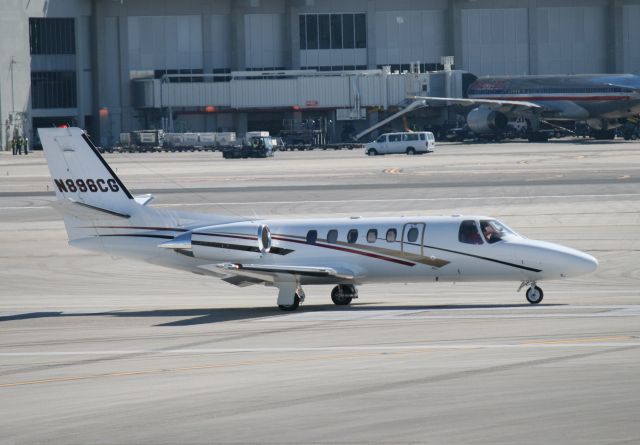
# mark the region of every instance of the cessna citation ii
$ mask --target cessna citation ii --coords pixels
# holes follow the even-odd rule
[[[440,217],[361,218],[251,220],[228,216],[195,214],[157,209],[147,205],[153,197],[149,195],[133,196],[105,161],[84,131],[78,128],[38,129],[55,188],[58,206],[62,213],[70,244],[76,247],[140,260],[155,264],[217,277],[236,286],[262,284],[278,288],[277,303],[282,310],[295,310],[305,297],[302,287],[306,285],[335,285],[330,296],[336,305],[348,305],[358,295],[356,286],[364,283],[415,282],[504,281],[521,282],[520,289],[527,287],[526,299],[534,305],[543,300],[543,291],[535,284],[542,280],[559,279],[588,273],[597,269],[598,261],[588,254],[560,245],[525,238],[494,218],[463,216]]]
[[[601,75],[549,75],[486,77],[479,78],[472,83],[467,90],[468,98],[415,97],[429,103],[444,103],[471,108],[467,115],[467,123],[470,129],[480,135],[502,131],[506,127],[509,120],[518,117],[523,117],[529,122],[531,131],[536,132],[543,121],[576,121],[585,122],[592,128],[597,139],[612,139],[616,136],[613,130],[623,124],[620,120],[640,114],[640,76],[629,74],[603,74]]]

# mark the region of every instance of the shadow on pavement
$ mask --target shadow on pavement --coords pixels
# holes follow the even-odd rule
[[[541,304],[534,306],[527,303],[515,304],[457,304],[435,305],[381,305],[373,303],[357,303],[349,307],[337,307],[331,304],[319,305],[304,305],[295,312],[283,312],[278,307],[230,308],[158,309],[159,310],[129,311],[125,310],[117,311],[75,313],[55,312],[34,312],[0,316],[0,322],[18,321],[42,318],[104,317],[139,318],[165,318],[178,319],[154,325],[158,326],[186,326],[204,324],[208,324],[264,318],[275,318],[293,314],[312,312],[350,312],[355,314],[365,311],[429,311],[495,309],[516,309],[569,306],[565,304]]]

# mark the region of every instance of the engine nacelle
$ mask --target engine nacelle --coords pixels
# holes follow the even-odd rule
[[[240,222],[207,227],[194,230],[191,239],[191,249],[195,257],[210,259],[214,261],[241,261],[254,260],[272,251],[272,239],[270,230],[267,225],[254,222]]]
[[[271,233],[268,227],[264,224],[259,226],[257,233],[258,247],[261,253],[269,253],[272,245]]]
[[[476,133],[481,134],[494,133],[503,129],[507,126],[508,120],[507,116],[502,113],[495,111],[485,107],[478,107],[469,112],[467,116],[467,124],[470,129]]]
[[[611,130],[619,127],[622,125],[619,120],[615,119],[610,119],[606,120],[602,119],[590,119],[586,121],[589,127],[595,130]]]

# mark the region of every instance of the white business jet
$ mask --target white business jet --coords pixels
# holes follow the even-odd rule
[[[277,303],[285,311],[296,310],[305,297],[302,285],[335,285],[330,296],[336,305],[347,305],[358,296],[356,286],[365,283],[508,281],[521,282],[520,289],[527,287],[526,298],[533,305],[543,300],[543,292],[536,282],[581,275],[594,271],[599,263],[595,258],[585,253],[559,245],[525,238],[494,218],[465,216],[427,217],[249,220],[229,216],[196,214],[156,209],[147,205],[153,196],[133,196],[105,161],[84,131],[78,128],[38,129],[55,187],[58,206],[62,212],[70,244],[85,249],[132,258],[163,266],[214,276],[236,286],[262,284],[279,288]]]

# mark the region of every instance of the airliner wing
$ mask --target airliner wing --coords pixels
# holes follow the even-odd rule
[[[532,111],[544,109],[541,105],[532,102],[508,100],[486,99],[451,98],[418,96],[414,96],[413,99],[420,100],[424,100],[426,103],[451,105],[474,106],[484,106],[493,110],[503,112]]]
[[[337,267],[274,265],[252,264],[225,263],[204,266],[200,266],[207,270],[213,270],[220,274],[224,274],[227,276],[223,280],[238,286],[245,286],[253,284],[268,283],[273,283],[277,281],[279,277],[295,277],[299,279],[311,278],[317,280],[327,279],[327,283],[334,283],[336,279],[345,280],[352,280],[356,276],[353,272],[344,268]]]

